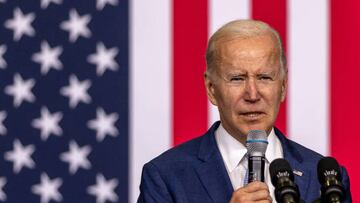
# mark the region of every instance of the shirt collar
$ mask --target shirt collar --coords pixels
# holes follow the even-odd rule
[[[222,124],[220,124],[218,128],[215,132],[216,139],[219,149],[224,161],[226,167],[229,172],[231,172],[234,170],[241,160],[245,155],[247,151],[246,147],[242,143],[238,141],[233,137],[223,128]]]
[[[279,139],[275,134],[274,128],[273,127],[269,135],[268,136],[268,143],[269,143],[266,150],[265,155],[267,162],[270,163],[274,160],[278,158],[283,158],[283,152],[280,140]]]
[[[221,123],[218,128],[215,132],[215,136],[217,144],[224,161],[226,167],[229,172],[232,172],[240,162],[245,157],[247,150],[246,146],[245,146],[240,142],[230,135],[224,128]],[[273,127],[268,137],[268,141],[269,143],[266,150],[265,155],[267,162],[270,163],[274,160],[278,158],[282,158],[283,156],[282,148],[280,140],[276,136]]]

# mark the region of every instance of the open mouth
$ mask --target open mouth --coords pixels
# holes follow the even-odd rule
[[[251,119],[255,119],[260,117],[264,115],[266,115],[262,112],[258,111],[254,111],[252,112],[247,112],[241,113],[241,115]]]

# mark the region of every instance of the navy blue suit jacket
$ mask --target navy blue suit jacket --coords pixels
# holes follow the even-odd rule
[[[221,203],[229,202],[234,191],[215,139],[215,131],[221,122],[216,122],[209,130],[206,134],[202,136],[180,145],[165,152],[145,165],[143,169],[138,202],[143,203],[168,203],[172,202],[185,203],[191,202],[198,203],[206,203],[208,202]],[[280,140],[283,148],[284,157],[290,164],[293,170],[302,172],[301,176],[295,174],[295,183],[299,186],[301,198],[306,202],[311,202],[319,197],[320,185],[317,179],[317,161],[323,157],[321,155],[294,142],[286,138],[279,130],[275,129],[275,133]],[[346,203],[350,203],[351,199],[349,178],[345,169],[341,167],[342,177],[342,181],[346,190]]]

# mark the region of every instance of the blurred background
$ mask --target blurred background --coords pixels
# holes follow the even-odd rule
[[[0,202],[137,202],[142,165],[169,148],[194,137],[202,135],[214,121],[218,120],[217,109],[207,101],[203,80],[207,39],[224,23],[237,19],[258,19],[266,22],[278,30],[283,40],[288,60],[289,78],[289,87],[286,101],[282,105],[276,125],[290,138],[324,155],[333,156],[348,170],[354,203],[360,201],[359,188],[360,175],[356,173],[360,168],[357,162],[356,148],[360,139],[357,130],[360,112],[359,75],[360,17],[358,13],[360,2],[353,0],[340,1],[332,0],[172,0],[27,0],[0,0]]]

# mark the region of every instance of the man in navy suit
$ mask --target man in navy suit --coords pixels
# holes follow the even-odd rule
[[[320,185],[317,180],[317,161],[323,157],[315,152],[287,139],[274,125],[279,109],[280,104],[285,98],[287,86],[287,72],[285,56],[279,34],[267,24],[259,21],[249,20],[237,20],[224,25],[210,38],[206,55],[207,69],[204,75],[205,83],[208,97],[212,104],[217,105],[220,116],[220,122],[216,122],[204,135],[169,150],[151,161],[144,166],[138,202],[197,202],[201,203],[210,202],[275,202],[274,189],[270,181],[268,168],[271,161],[277,158],[284,158],[290,163],[295,175],[295,182],[299,187],[301,198],[307,202],[311,202],[319,197]],[[257,181],[247,184],[247,160],[245,143],[247,134],[251,130],[263,130],[267,132],[269,144],[266,152],[265,183]],[[345,169],[341,167],[342,181],[345,187],[345,202],[351,202],[350,186],[349,179]]]

